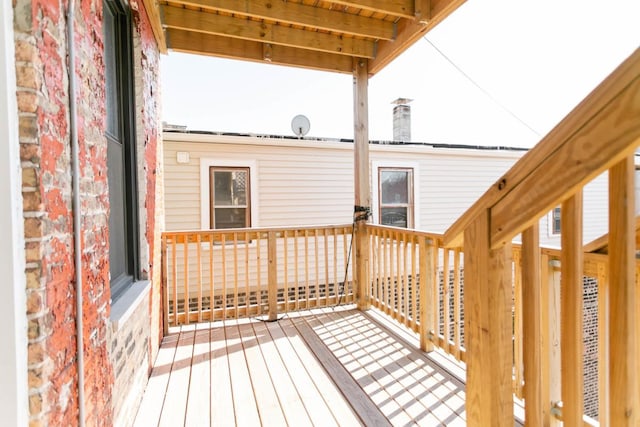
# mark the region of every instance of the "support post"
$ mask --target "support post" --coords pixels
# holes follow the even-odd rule
[[[526,426],[536,426],[543,425],[542,396],[542,318],[541,302],[542,298],[541,289],[540,270],[539,225],[536,223],[522,233],[522,273],[523,327],[524,377],[525,421]]]
[[[634,178],[635,168],[633,156],[628,156],[609,170],[609,266],[610,270],[609,303],[609,349],[610,363],[609,368],[610,412],[610,426],[637,426],[640,422],[638,358],[640,357],[638,349],[638,293],[635,278],[635,223]]]
[[[277,279],[277,245],[276,234],[273,230],[268,233],[268,321],[273,321],[277,320],[277,290],[278,286]]]
[[[464,232],[465,274],[465,322],[467,357],[467,380],[466,403],[467,421],[469,426],[513,426],[512,363],[512,287],[511,283],[512,267],[512,249],[510,243],[492,250],[490,235],[490,211],[481,212]]]
[[[369,167],[368,110],[368,63],[366,59],[355,58],[353,63],[354,67],[353,75],[354,81],[354,175],[355,199],[354,220],[356,224],[355,229],[355,264],[356,296],[358,309],[365,310],[370,309],[368,276],[369,252],[369,241],[366,231],[366,225],[371,206]]]
[[[583,276],[582,211],[582,189],[561,204],[561,242],[562,246],[561,259],[561,322],[561,342],[562,414],[564,425],[571,426],[581,425],[584,411],[583,382]]]

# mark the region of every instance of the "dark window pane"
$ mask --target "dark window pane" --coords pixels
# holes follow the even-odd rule
[[[214,203],[216,207],[225,206],[247,206],[247,187],[248,175],[246,171],[215,171],[213,180],[214,182]]]
[[[215,208],[214,216],[215,220],[214,229],[240,228],[244,228],[247,224],[246,220],[247,210],[246,208]]]
[[[117,45],[118,42],[117,35],[116,21],[112,11],[109,6],[104,4],[104,20],[103,24],[104,32],[104,50],[105,72],[105,87],[107,132],[117,138],[120,138],[119,122],[120,110],[118,100],[118,84],[117,61],[118,50]]]
[[[409,202],[408,183],[408,171],[386,171],[382,170],[380,176],[381,194],[382,204],[388,204],[401,203],[405,204]]]
[[[407,218],[407,207],[395,207],[391,208],[381,208],[381,224],[390,226],[406,228],[408,227]]]

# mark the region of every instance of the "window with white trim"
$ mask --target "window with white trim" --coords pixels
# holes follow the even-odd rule
[[[378,167],[378,172],[378,223],[382,225],[386,225],[405,228],[414,228],[413,172],[413,168]]]
[[[247,228],[251,227],[251,218],[250,211],[251,207],[250,174],[250,169],[247,167],[237,167],[211,166],[209,169],[209,210],[210,214],[209,223],[211,229],[243,228]]]

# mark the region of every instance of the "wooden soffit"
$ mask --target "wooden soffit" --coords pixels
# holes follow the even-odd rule
[[[337,72],[351,73],[355,59],[369,61],[369,74],[374,75],[460,6],[465,0],[361,0],[339,1],[298,0],[143,0],[148,11],[156,39],[163,53],[167,50],[258,62],[262,62]]]

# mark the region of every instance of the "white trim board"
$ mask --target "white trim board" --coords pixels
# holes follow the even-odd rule
[[[26,292],[24,238],[21,187],[21,173],[19,153],[18,120],[18,112],[16,99],[15,50],[13,27],[13,9],[11,0],[0,0],[0,123],[7,123],[0,127],[0,193],[4,200],[0,207],[0,256],[0,270],[3,275],[3,286],[0,286],[0,335],[3,339],[3,349],[0,353],[0,412],[3,424],[20,426],[28,424],[27,349]]]

